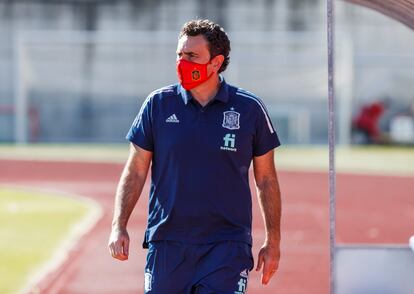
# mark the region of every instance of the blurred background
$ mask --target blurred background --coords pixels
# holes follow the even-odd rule
[[[222,25],[230,37],[232,48],[230,65],[224,74],[227,81],[259,95],[265,102],[282,143],[277,152],[278,173],[283,193],[282,244],[283,257],[277,279],[267,288],[260,286],[258,273],[252,273],[249,291],[256,293],[321,294],[329,291],[329,260],[328,149],[326,0],[4,0],[0,0],[0,224],[0,293],[140,293],[146,252],[136,249],[129,263],[115,263],[108,254],[106,246],[112,215],[115,190],[128,153],[128,145],[124,138],[144,99],[154,90],[177,81],[175,67],[177,35],[184,22],[196,18],[208,18]],[[373,10],[343,1],[335,0],[336,36],[335,67],[338,154],[336,161],[338,171],[337,192],[338,206],[336,242],[338,294],[361,293],[414,293],[412,278],[414,258],[406,243],[413,233],[414,213],[414,128],[414,33],[407,26]],[[130,222],[131,235],[135,249],[141,244],[147,213],[148,184]],[[254,201],[254,254],[260,249],[263,227],[258,206]],[[356,2],[394,3],[414,0],[346,0]],[[54,249],[63,253],[63,261],[50,256]],[[82,233],[67,233],[75,226],[83,227]],[[60,246],[59,240],[69,240],[71,247]],[[84,195],[89,201],[78,203],[78,195]],[[45,261],[53,265],[38,270]],[[89,217],[88,226],[78,221]],[[351,288],[359,282],[361,292]],[[17,292],[23,286],[29,290]]]
[[[53,142],[57,143],[74,142],[102,143],[123,142],[126,133],[143,100],[154,89],[176,82],[175,65],[175,52],[178,32],[185,21],[195,18],[208,18],[221,24],[228,33],[232,43],[231,63],[224,75],[228,82],[242,87],[259,95],[267,104],[277,130],[284,144],[325,144],[327,140],[326,1],[320,0],[144,0],[140,1],[124,0],[0,0],[0,142]],[[338,140],[341,144],[382,143],[414,144],[413,114],[414,110],[414,37],[409,28],[372,10],[337,0],[336,7],[336,74],[338,125]],[[364,120],[367,116],[372,129],[364,130]]]

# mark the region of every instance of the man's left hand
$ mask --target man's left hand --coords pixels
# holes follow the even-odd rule
[[[280,248],[278,244],[265,243],[260,250],[258,256],[258,261],[256,271],[260,271],[263,265],[262,279],[261,280],[262,284],[267,285],[270,280],[277,270],[279,265],[280,255]]]

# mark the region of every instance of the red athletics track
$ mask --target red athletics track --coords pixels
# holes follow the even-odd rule
[[[69,260],[56,272],[49,275],[41,282],[33,293],[86,293],[90,294],[111,293],[125,294],[142,293],[143,275],[145,252],[140,246],[145,225],[147,196],[143,196],[135,210],[129,225],[131,240],[130,260],[126,262],[117,262],[110,257],[106,247],[112,215],[113,198],[117,182],[122,169],[122,164],[104,163],[56,162],[11,160],[0,160],[0,184],[18,185],[58,190],[85,195],[99,202],[104,210],[104,215],[91,232],[86,235],[71,252]],[[258,294],[270,293],[287,294],[319,294],[328,293],[329,248],[328,203],[328,174],[316,173],[278,171],[283,195],[282,256],[279,273],[267,287],[260,286],[258,273],[252,273],[249,282],[249,293]],[[414,180],[408,177],[395,177],[341,174],[337,177],[338,215],[338,242],[343,243],[407,243],[408,237],[413,233],[414,213]],[[263,227],[256,200],[254,200],[254,253],[256,257],[263,238]],[[148,193],[147,187],[143,195]]]

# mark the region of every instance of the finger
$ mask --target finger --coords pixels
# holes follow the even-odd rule
[[[262,278],[262,283],[263,285],[267,285],[270,281],[276,272],[276,270],[274,270],[272,271],[265,276],[263,273]]]
[[[276,263],[272,260],[268,259],[266,260],[265,258],[264,263],[262,277],[262,284],[267,285],[271,278],[274,274],[276,271]]]
[[[110,251],[111,256],[114,256],[114,252],[113,245],[111,242],[108,247],[109,249],[109,253]]]
[[[117,254],[113,255],[114,258],[119,260],[123,261],[128,259],[128,256],[127,256],[122,253],[115,253]]]
[[[257,264],[256,271],[260,271],[261,267],[262,269],[263,260],[264,262],[263,258],[263,254],[262,250],[261,250],[258,255],[258,260]]]
[[[129,253],[129,240],[127,239],[125,239],[123,245],[123,254],[128,257]]]
[[[115,243],[113,243],[111,247],[111,255],[114,257],[118,256],[119,254],[116,247]]]
[[[270,272],[266,270],[265,271],[266,261],[264,264],[263,273],[262,271],[261,281],[263,285],[267,285],[269,281],[270,277]]]
[[[122,254],[119,255],[115,257],[115,258],[121,261],[124,261],[128,259],[128,256],[126,256]]]
[[[116,241],[114,245],[114,256],[116,259],[123,260],[127,259],[127,256],[125,256],[123,250],[122,241]]]
[[[121,260],[127,260],[128,258],[128,253],[127,255],[128,247],[126,250],[125,246],[129,247],[129,239],[124,237],[119,241],[119,248],[118,259]]]

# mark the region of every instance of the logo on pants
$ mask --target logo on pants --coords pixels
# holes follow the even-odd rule
[[[152,290],[152,276],[151,272],[147,271],[145,272],[144,281],[144,288],[145,292],[148,292]]]
[[[238,282],[238,290],[233,293],[236,294],[244,294],[246,293],[247,285],[247,279],[245,278],[241,278]]]

